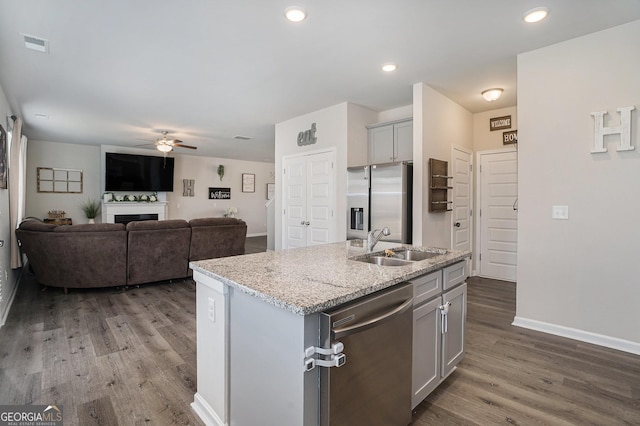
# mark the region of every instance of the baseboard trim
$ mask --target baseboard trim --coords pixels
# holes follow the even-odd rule
[[[229,426],[221,420],[212,408],[204,399],[199,393],[194,393],[194,402],[190,404],[192,408],[204,423],[208,426]]]
[[[539,321],[516,316],[513,321],[512,325],[563,337],[610,348],[638,355],[640,355],[640,343],[594,333],[582,330]]]
[[[7,319],[11,308],[17,293],[18,288],[21,282],[22,274],[26,265],[20,269],[20,271],[15,274],[15,284],[13,287],[12,292],[9,296],[5,311],[2,314],[0,321],[0,328],[5,325]]]
[[[265,232],[261,233],[257,233],[247,234],[246,236],[247,238],[252,237],[267,236],[267,233]]]

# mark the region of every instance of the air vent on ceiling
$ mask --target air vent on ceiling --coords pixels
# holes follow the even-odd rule
[[[38,52],[47,53],[49,52],[49,41],[38,37],[32,36],[25,34],[20,34],[23,36],[25,45],[26,48],[38,51]]]
[[[252,139],[251,137],[239,135],[234,136],[234,139],[239,140],[248,140]]]

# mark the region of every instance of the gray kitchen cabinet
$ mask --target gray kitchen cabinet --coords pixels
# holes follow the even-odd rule
[[[414,408],[436,388],[455,368],[464,357],[465,349],[466,297],[467,291],[465,261],[454,264],[437,271],[411,279],[414,287],[413,334],[412,374],[412,408]]]
[[[377,164],[402,161],[411,161],[413,158],[413,123],[412,119],[367,126],[368,132],[369,158],[370,164]]]

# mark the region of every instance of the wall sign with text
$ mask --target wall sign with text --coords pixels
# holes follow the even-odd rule
[[[209,187],[209,192],[208,190],[209,195],[208,199],[223,199],[227,200],[231,198],[231,193],[230,188],[213,187]]]
[[[507,116],[504,116],[500,117],[490,118],[490,131],[493,131],[505,129],[510,129],[512,125],[511,124],[511,115]]]
[[[517,130],[511,130],[513,131],[509,131],[503,132],[503,145],[513,144],[517,144],[518,141]]]
[[[312,123],[312,124],[310,129],[299,132],[297,139],[297,145],[302,146],[314,144],[317,142],[316,131],[316,123]]]

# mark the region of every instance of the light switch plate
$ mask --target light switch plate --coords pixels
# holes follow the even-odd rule
[[[552,207],[552,219],[561,219],[566,220],[569,218],[568,207],[569,206],[555,205],[553,206]]]

